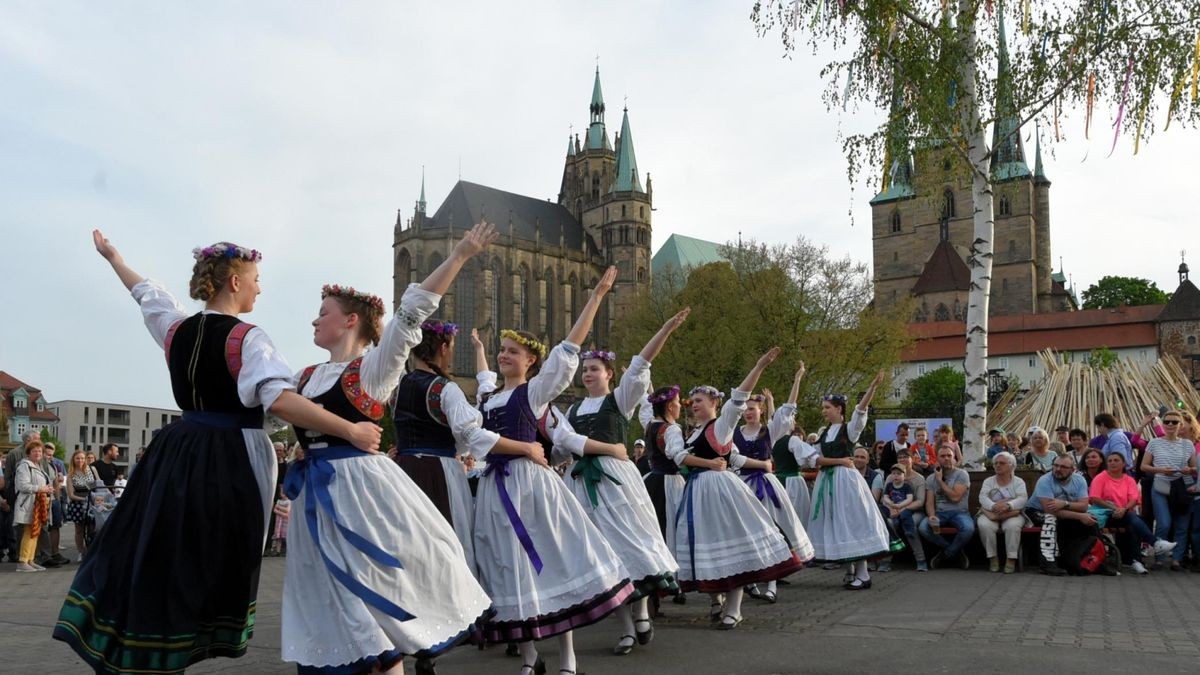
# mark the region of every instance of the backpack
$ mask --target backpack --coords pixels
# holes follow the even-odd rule
[[[1070,549],[1062,561],[1065,567],[1070,571],[1080,575],[1100,574],[1108,576],[1119,576],[1120,560],[1119,551],[1112,536],[1098,531],[1085,537]]]

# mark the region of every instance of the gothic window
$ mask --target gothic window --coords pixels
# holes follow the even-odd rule
[[[1188,336],[1187,341],[1187,345],[1190,346],[1196,346],[1197,344],[1197,337],[1193,335],[1192,336]]]
[[[646,280],[646,271],[644,267],[639,267],[637,271],[637,281],[640,283],[644,283]],[[1195,338],[1191,338],[1194,344]]]
[[[599,175],[593,174],[591,196],[593,200],[599,199],[600,191],[600,179]]]
[[[895,251],[893,253],[893,262],[898,262],[898,253],[899,252]]]
[[[1008,288],[1008,279],[1003,279],[1002,282],[1002,290],[1007,292]]]
[[[573,271],[569,278],[568,285],[566,314],[570,322],[574,321],[577,315],[578,303],[578,291],[579,283],[578,278]]]
[[[898,210],[894,210],[891,215],[891,233],[897,233],[901,232],[901,216]]]
[[[476,313],[476,291],[482,289],[483,266],[480,262],[463,269],[455,280],[453,288],[455,316],[446,318],[463,326],[477,327]],[[458,338],[455,342],[454,357],[454,368],[456,372],[471,373],[475,370],[474,350],[470,340]]]
[[[555,305],[556,295],[560,292],[556,284],[553,269],[547,269],[545,275],[545,301],[546,323],[545,336],[550,344],[554,344],[556,340],[555,328],[556,324]]]
[[[428,267],[427,275],[430,273],[440,265],[442,261],[442,257],[437,253],[435,252],[430,254],[427,261]]]
[[[626,205],[622,204],[621,209],[621,217],[624,219],[626,216]]]
[[[608,222],[609,220],[609,208],[606,206],[604,209],[604,222]]]
[[[502,282],[504,274],[503,266],[498,258],[493,260],[491,268],[491,295],[490,320],[495,328],[494,335],[498,345],[499,337],[499,331],[507,326],[502,311]]]
[[[998,209],[998,215],[1003,217],[1011,215],[1011,208],[1010,201],[1007,195],[1002,195],[999,200]]]
[[[645,207],[643,206],[639,206],[639,218],[644,219],[645,217]]]
[[[950,159],[946,157],[943,161],[942,167],[944,171],[949,172],[952,168],[952,164]]]
[[[955,201],[953,191],[948,188],[943,192],[943,201],[941,214],[943,218],[952,218],[956,217]]]
[[[935,309],[935,321],[948,321],[950,318],[950,313],[945,304],[939,303]]]
[[[1015,240],[1011,239],[1008,242],[1008,252],[1011,256],[1015,256],[1017,252],[1016,248],[1016,244]]]
[[[529,294],[530,273],[528,268],[523,263],[518,270],[518,294],[517,298],[518,306],[518,327],[522,330],[533,330],[532,311]]]
[[[402,289],[407,288],[411,279],[411,267],[412,259],[407,249],[401,249],[396,258],[396,268],[395,272],[396,276],[397,288]]]

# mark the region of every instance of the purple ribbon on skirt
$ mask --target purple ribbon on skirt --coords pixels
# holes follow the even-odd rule
[[[482,475],[486,477],[494,474],[496,484],[500,499],[518,540],[526,552],[536,572],[540,574],[543,567],[543,563],[536,551],[532,540],[512,501],[505,484],[504,478],[510,474],[508,466],[511,461],[519,457],[515,455],[505,455],[489,454],[486,461],[487,467]]]
[[[742,472],[742,477],[749,487],[753,488],[757,499],[761,502],[764,498],[769,497],[776,509],[781,508],[782,504],[773,486],[766,478],[766,472],[762,470],[750,470]]]

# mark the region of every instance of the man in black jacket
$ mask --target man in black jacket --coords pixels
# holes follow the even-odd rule
[[[894,440],[887,443],[881,451],[879,469],[886,475],[896,463],[897,459],[897,452],[902,449],[907,450],[909,447],[908,439],[909,431],[909,424],[902,422],[897,426],[896,436]]]

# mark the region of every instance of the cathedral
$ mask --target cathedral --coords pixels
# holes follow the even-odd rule
[[[652,189],[649,173],[643,182],[638,169],[627,108],[623,113],[620,131],[610,139],[605,120],[606,109],[597,68],[589,110],[589,124],[584,137],[569,137],[557,203],[459,179],[433,215],[427,212],[424,181],[411,219],[398,212],[394,233],[394,307],[409,283],[423,278],[443,261],[464,232],[482,219],[496,224],[501,239],[464,268],[443,300],[437,317],[460,325],[465,332],[477,327],[491,355],[497,350],[500,329],[513,328],[531,331],[552,345],[564,338],[605,267],[617,266],[618,278],[598,317],[591,338],[598,346],[607,346],[614,322],[650,289]],[[454,372],[475,372],[470,339],[457,339]]]
[[[915,298],[914,322],[964,321],[971,276],[966,261],[973,238],[971,174],[964,160],[943,144],[926,144],[911,148],[906,139],[889,138],[892,162],[882,190],[871,200],[875,307],[885,311],[911,296]],[[1013,103],[1010,62],[1001,18],[996,96],[997,121],[993,124],[991,169],[994,200],[993,262],[989,315],[996,316],[1048,313],[1077,310],[1075,298],[1065,287],[1065,277],[1052,269],[1049,202],[1050,183],[1043,170],[1039,138],[1036,145],[1033,171],[1028,167],[1018,114]]]

